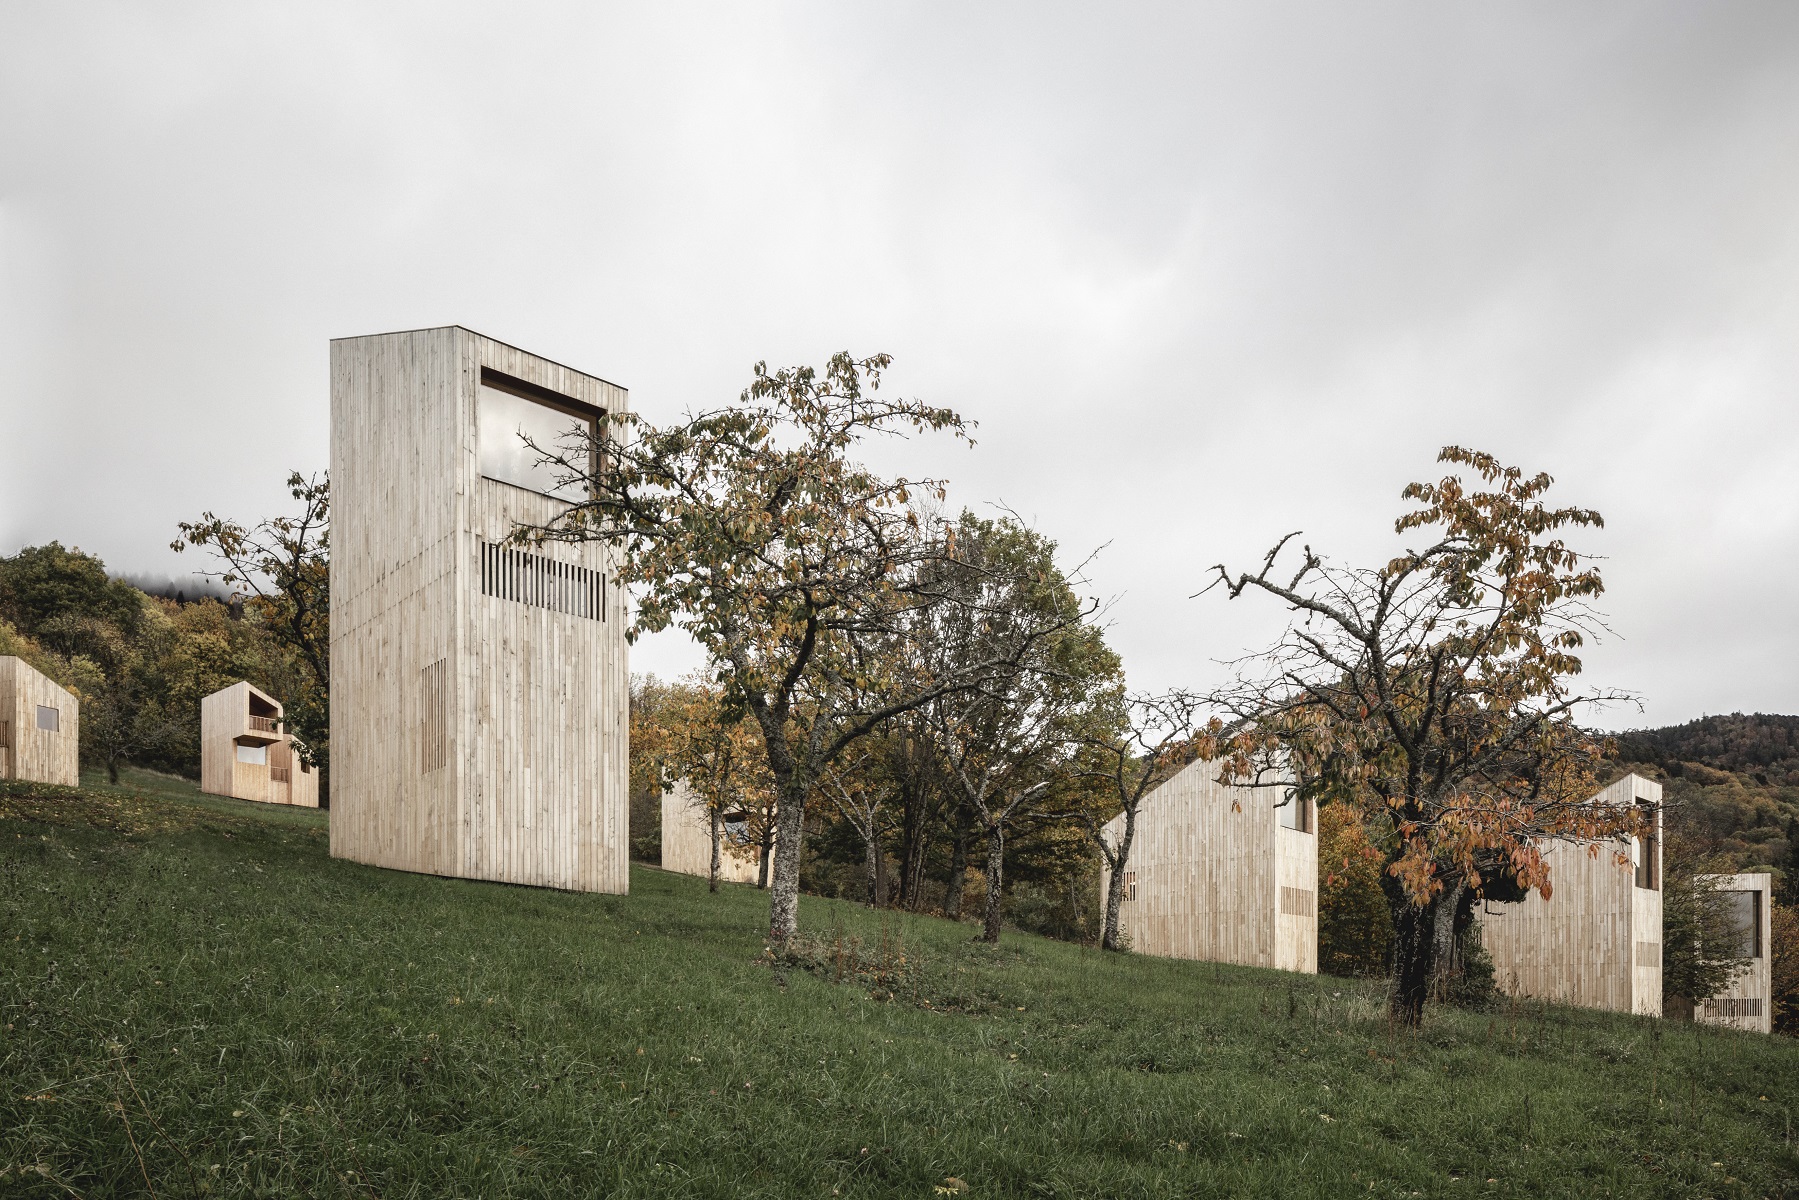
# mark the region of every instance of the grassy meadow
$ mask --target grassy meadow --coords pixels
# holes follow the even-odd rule
[[[997,950],[971,942],[974,927],[805,899],[805,943],[778,961],[766,952],[764,895],[636,867],[629,897],[581,895],[408,875],[329,860],[325,814],[208,798],[170,777],[131,773],[119,789],[94,781],[79,792],[0,783],[0,1196],[712,1197],[1799,1196],[1792,1123],[1799,1100],[1799,1043],[1533,1004],[1477,1013],[1437,1008],[1415,1035],[1388,1027],[1378,984],[1122,956],[1010,933]]]

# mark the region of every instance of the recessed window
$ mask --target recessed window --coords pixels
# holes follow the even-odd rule
[[[58,732],[60,728],[60,714],[57,708],[39,705],[36,709],[36,723],[38,729],[53,732]]]
[[[1729,912],[1733,942],[1733,957],[1754,959],[1762,957],[1761,930],[1762,924],[1761,913],[1762,893],[1757,891],[1730,891],[1725,893],[1725,900]]]
[[[596,430],[592,415],[577,415],[572,406],[566,410],[503,385],[497,387],[485,371],[477,397],[477,427],[479,466],[481,475],[575,503],[586,498],[585,481],[568,479],[569,472],[561,466],[542,461],[546,453],[578,460],[591,451]]]
[[[1312,808],[1311,801],[1295,794],[1290,796],[1277,810],[1280,815],[1280,825],[1285,828],[1308,833],[1313,831]]]
[[[259,765],[268,765],[267,745],[238,742],[236,746],[236,760],[240,763]]]

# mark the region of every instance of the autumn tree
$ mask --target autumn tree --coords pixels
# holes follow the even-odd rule
[[[270,518],[249,527],[206,511],[198,522],[180,522],[181,536],[170,544],[177,553],[190,546],[206,549],[223,567],[209,572],[234,590],[266,631],[292,654],[301,668],[298,693],[283,697],[285,715],[295,735],[295,747],[305,762],[328,771],[330,643],[329,634],[329,481],[321,474],[309,478],[296,471],[288,476],[287,487],[299,510]]]
[[[760,733],[777,798],[770,936],[784,941],[797,927],[797,891],[806,808],[822,772],[850,746],[888,720],[968,682],[967,675],[918,681],[910,690],[876,696],[857,683],[872,670],[866,656],[873,641],[902,633],[910,611],[936,601],[918,587],[919,568],[942,552],[911,504],[916,489],[941,492],[939,484],[879,475],[851,456],[868,437],[935,430],[966,438],[966,423],[953,411],[878,392],[888,355],[859,359],[838,353],[821,372],[805,367],[770,371],[761,363],[737,404],[697,412],[659,428],[630,413],[610,414],[591,438],[574,433],[561,445],[535,447],[569,481],[583,481],[587,495],[545,525],[515,531],[520,542],[608,540],[620,546],[623,580],[635,588],[637,634],[677,625],[694,637],[718,669],[730,702],[750,714]]]
[[[666,723],[663,768],[668,783],[683,779],[708,823],[710,843],[709,887],[716,893],[725,848],[727,816],[738,815],[743,839],[760,839],[773,811],[774,800],[757,735],[741,710],[730,706],[722,689],[697,678],[676,689],[673,701],[663,710]]]
[[[1383,973],[1394,928],[1382,885],[1382,853],[1366,836],[1360,807],[1345,803],[1327,803],[1318,807],[1318,964],[1320,972],[1342,976],[1375,976]]]
[[[1212,698],[1228,720],[1215,718],[1206,748],[1227,781],[1258,782],[1270,772],[1291,771],[1304,791],[1356,803],[1383,832],[1383,883],[1394,925],[1392,1015],[1409,1026],[1420,1021],[1437,959],[1453,949],[1458,926],[1480,896],[1514,899],[1533,887],[1550,896],[1553,886],[1542,848],[1553,838],[1586,843],[1593,853],[1619,855],[1618,835],[1640,831],[1637,811],[1590,804],[1605,745],[1576,722],[1576,715],[1617,695],[1574,688],[1583,645],[1600,627],[1590,604],[1604,591],[1599,569],[1563,540],[1563,531],[1603,525],[1594,510],[1545,505],[1550,476],[1525,474],[1484,453],[1449,446],[1438,457],[1477,476],[1472,487],[1456,474],[1407,486],[1401,496],[1416,505],[1396,520],[1396,533],[1421,535],[1423,543],[1374,568],[1339,567],[1304,545],[1296,563],[1284,564],[1291,534],[1277,542],[1254,573],[1213,568],[1228,597],[1259,593],[1284,603],[1296,617],[1274,648],[1243,663],[1235,681]]]

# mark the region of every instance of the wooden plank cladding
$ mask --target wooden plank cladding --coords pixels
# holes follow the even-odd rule
[[[80,719],[78,698],[16,656],[0,656],[0,778],[24,780],[74,787],[79,785],[79,739]]]
[[[603,572],[561,562],[511,547],[481,543],[481,594],[596,620],[606,620],[606,577]]]
[[[628,395],[615,385],[455,326],[333,341],[331,354],[333,527],[332,729],[333,749],[332,854],[375,865],[466,878],[622,894],[627,888],[627,669],[623,608],[611,549],[599,543],[518,548],[506,543],[518,525],[543,523],[565,509],[572,481],[544,479],[531,446],[559,435],[562,423],[627,409]]]
[[[1552,897],[1546,901],[1538,890],[1517,904],[1486,903],[1477,910],[1482,942],[1493,961],[1497,985],[1507,993],[1587,1007],[1656,1016],[1662,1015],[1661,785],[1633,774],[1618,780],[1588,801],[1595,804],[1648,806],[1654,810],[1654,832],[1643,838],[1617,838],[1595,843],[1558,842],[1543,849],[1551,874]]]
[[[710,879],[711,849],[710,817],[704,803],[682,779],[661,794],[661,864],[664,869]],[[720,881],[754,884],[758,879],[761,849],[736,833],[743,828],[739,822],[726,820],[721,830]]]
[[[1193,762],[1144,800],[1126,870],[1126,890],[1119,921],[1133,951],[1159,956],[1226,962],[1312,973],[1317,972],[1317,842],[1311,805],[1286,800],[1285,788],[1258,789],[1220,785],[1216,763]],[[1106,837],[1115,841],[1122,832],[1122,815],[1107,826]],[[1110,879],[1102,874],[1101,903]]]
[[[319,774],[299,759],[283,723],[283,705],[245,681],[240,681],[201,699],[201,790],[212,794],[265,803],[318,807]]]

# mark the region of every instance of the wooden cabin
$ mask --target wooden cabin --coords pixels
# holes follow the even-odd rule
[[[711,833],[709,814],[705,804],[683,780],[662,793],[661,864],[664,869],[710,879]],[[749,837],[747,813],[726,812],[721,823],[721,847],[719,879],[725,882],[756,884],[760,868],[761,847]]]
[[[332,854],[373,865],[466,878],[620,894],[628,889],[626,613],[612,549],[600,542],[516,547],[507,538],[521,524],[545,523],[582,496],[582,484],[559,478],[523,440],[550,447],[628,406],[625,389],[457,326],[335,340],[331,346],[332,480],[331,632]]]
[[[17,779],[72,787],[79,786],[79,699],[17,656],[0,656],[0,779]]]
[[[252,801],[318,808],[319,801],[319,773],[302,761],[294,749],[291,734],[285,729],[283,705],[247,682],[241,681],[201,699],[201,791]]]
[[[1484,903],[1477,910],[1482,943],[1493,961],[1497,986],[1509,994],[1598,1009],[1658,1016],[1662,1015],[1661,785],[1632,773],[1613,783],[1588,801],[1594,804],[1643,807],[1653,812],[1654,830],[1644,838],[1616,838],[1593,843],[1559,841],[1544,850],[1553,892],[1548,900],[1535,889],[1518,904]]]
[[[1216,762],[1195,761],[1143,799],[1126,870],[1126,891],[1120,907],[1120,929],[1134,952],[1158,956],[1224,962],[1310,973],[1317,972],[1317,908],[1318,855],[1315,806],[1280,789],[1221,786]],[[1122,814],[1105,827],[1108,840],[1122,835]],[[1103,911],[1110,873],[1102,870],[1100,898]]]
[[[1761,1033],[1772,1032],[1772,980],[1770,946],[1772,894],[1772,875],[1767,872],[1698,876],[1725,894],[1733,917],[1734,935],[1738,940],[1733,957],[1746,958],[1748,963],[1722,992],[1696,1006],[1693,1016],[1698,1021]]]

